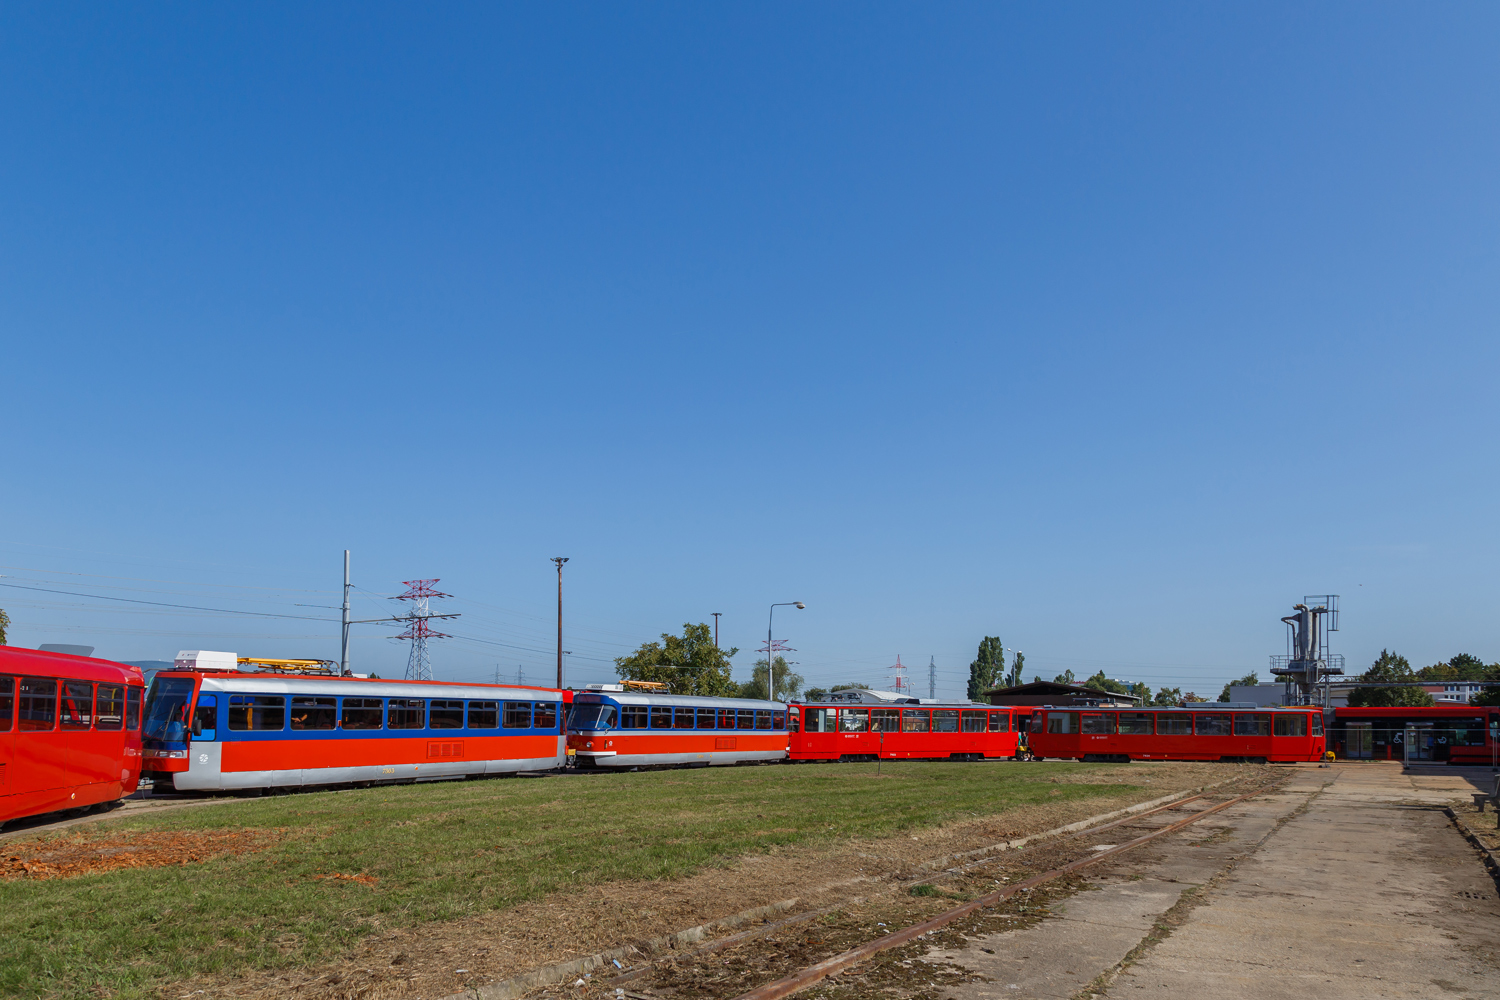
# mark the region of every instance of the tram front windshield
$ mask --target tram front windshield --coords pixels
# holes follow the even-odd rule
[[[617,711],[614,706],[603,704],[574,704],[569,723],[569,729],[594,731],[614,728]]]
[[[144,738],[175,742],[185,741],[187,703],[191,699],[194,685],[192,680],[187,678],[165,678],[159,677],[154,680],[146,707],[146,719],[143,729]]]

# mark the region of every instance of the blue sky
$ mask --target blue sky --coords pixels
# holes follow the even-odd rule
[[[342,549],[351,548],[364,617],[388,613],[404,579],[438,576],[462,617],[433,655],[439,677],[551,676],[554,555],[565,555],[571,680],[612,678],[611,658],[658,633],[723,612],[723,645],[757,646],[771,601],[805,600],[776,621],[809,681],[886,683],[889,663],[938,664],[939,694],[958,695],[982,635],[1026,651],[1029,674],[1106,673],[1209,692],[1285,649],[1280,617],[1306,593],[1344,595],[1337,649],[1361,665],[1389,646],[1424,664],[1463,651],[1500,660],[1495,516],[1498,11],[1482,4],[1024,4],[68,5],[0,6],[0,333],[6,363],[0,582],[69,593],[0,588],[16,645],[79,641],[115,658],[161,658],[197,646],[268,655],[335,655],[337,628],[324,621],[191,612],[73,594],[321,618],[337,594]],[[355,642],[355,666],[399,673],[405,648],[367,625]]]

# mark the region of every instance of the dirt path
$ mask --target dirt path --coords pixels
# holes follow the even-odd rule
[[[1139,784],[1139,789],[1079,801],[1035,806],[894,838],[771,850],[674,881],[627,881],[589,888],[587,895],[560,893],[538,902],[458,921],[379,930],[343,960],[313,969],[270,971],[232,979],[183,981],[162,986],[158,996],[175,999],[203,989],[205,997],[265,998],[290,996],[328,1000],[444,997],[470,986],[499,981],[537,968],[716,920],[740,911],[795,897],[801,906],[813,907],[891,893],[900,880],[918,877],[929,860],[1035,833],[1170,793],[1231,779],[1249,784],[1263,783],[1276,769],[1212,764],[1123,765],[1107,774],[1107,780]],[[1077,779],[1098,782],[1099,774]]]

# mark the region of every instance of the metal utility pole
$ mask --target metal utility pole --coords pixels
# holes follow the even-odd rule
[[[553,557],[552,560],[557,566],[558,591],[557,646],[556,669],[556,687],[561,690],[563,683],[562,615],[562,569],[564,564],[569,561],[568,557]]]
[[[715,618],[714,633],[714,640],[716,649],[719,649],[719,619],[722,613],[715,612],[711,614]]]
[[[775,606],[794,606],[798,609],[805,609],[806,605],[801,601],[773,603],[768,614],[767,656],[768,676],[768,700],[775,701],[774,674],[774,654],[776,650],[776,646],[772,638],[772,624]]]
[[[935,658],[930,656],[929,673],[929,699],[936,702],[936,675]]]
[[[341,675],[346,676],[350,674],[349,657],[350,621],[350,589],[351,585],[350,570],[350,550],[344,550],[344,569],[343,598],[341,612],[341,646],[340,669]]]

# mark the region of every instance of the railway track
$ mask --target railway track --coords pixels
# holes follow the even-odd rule
[[[975,860],[921,878],[900,880],[895,894],[883,900],[851,899],[847,903],[794,914],[611,977],[542,992],[545,996],[613,996],[626,1000],[670,994],[738,1000],[777,1000],[806,991],[838,976],[841,987],[848,975],[862,975],[879,962],[885,975],[878,992],[886,996],[912,962],[901,961],[902,949],[914,945],[924,949],[939,934],[983,934],[1023,926],[1045,917],[1048,903],[1080,889],[1079,872],[1177,833],[1277,786],[1278,780],[1240,794],[1201,793],[1150,810],[1018,850]],[[1131,831],[1132,826],[1148,828],[1120,844],[1095,843],[1109,830]],[[920,993],[925,982],[911,984],[911,993]],[[957,904],[932,911],[945,900]],[[973,890],[985,884],[996,887],[977,893]],[[913,980],[932,974],[924,971],[913,974]]]

